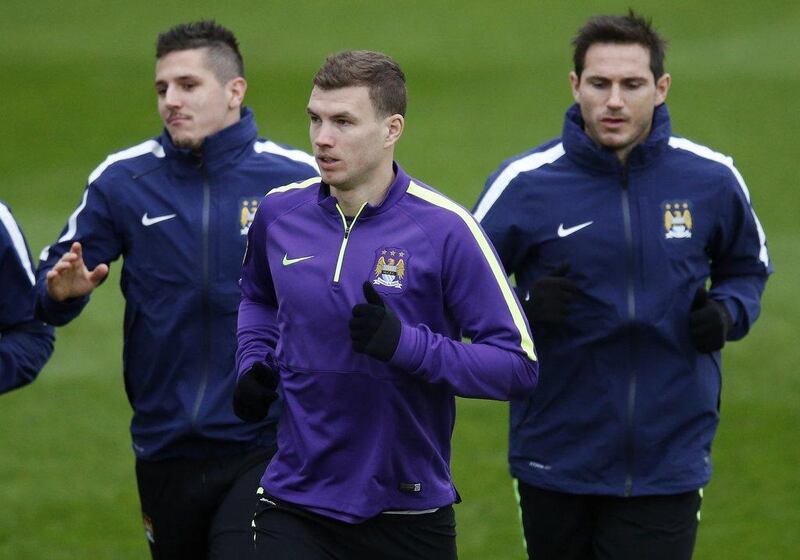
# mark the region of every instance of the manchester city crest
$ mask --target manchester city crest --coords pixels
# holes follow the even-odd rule
[[[372,284],[392,288],[402,291],[404,290],[407,278],[409,257],[409,252],[401,248],[385,247],[377,251],[376,261],[372,271]]]
[[[662,203],[662,207],[664,218],[664,223],[665,239],[686,239],[692,237],[693,221],[691,210],[691,204],[687,201]]]
[[[240,202],[240,221],[239,226],[241,235],[247,235],[256,213],[260,199],[256,198],[250,199],[242,199]]]

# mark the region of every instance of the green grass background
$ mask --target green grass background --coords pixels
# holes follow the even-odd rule
[[[796,343],[800,322],[797,288],[800,202],[798,153],[800,64],[796,51],[800,34],[800,4],[790,1],[557,2],[313,1],[220,2],[6,1],[0,9],[0,197],[11,205],[35,253],[54,239],[79,200],[87,176],[106,155],[156,134],[160,128],[152,85],[155,35],[175,23],[212,16],[237,32],[245,56],[250,87],[248,97],[264,135],[308,149],[305,105],[311,77],[326,54],[346,48],[380,49],[396,57],[408,74],[410,102],[399,158],[408,171],[471,207],[485,179],[500,161],[559,134],[563,112],[571,101],[566,76],[570,68],[570,40],[575,29],[592,13],[620,13],[630,5],[653,17],[659,29],[672,41],[666,64],[674,79],[669,101],[676,132],[734,156],[751,189],[777,271],[766,289],[762,317],[748,338],[725,348],[722,422],[714,449],[715,477],[706,491],[696,559],[786,559],[800,551],[800,352]],[[121,309],[116,265],[112,276],[79,319],[59,330],[56,353],[35,385],[0,397],[0,559],[146,558],[147,554],[141,527],[127,427],[130,415],[121,380]],[[505,460],[507,408],[501,403],[460,400],[452,471],[465,502],[457,507],[461,559],[522,559],[521,534]]]

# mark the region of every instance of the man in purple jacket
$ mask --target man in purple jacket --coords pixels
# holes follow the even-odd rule
[[[492,247],[478,224],[464,208],[405,173],[393,160],[395,146],[403,131],[406,102],[405,78],[398,64],[384,54],[350,50],[329,57],[316,75],[308,106],[311,142],[322,176],[272,190],[262,201],[249,233],[241,283],[243,296],[239,312],[238,382],[235,409],[252,420],[265,415],[279,378],[285,399],[278,431],[278,451],[262,478],[259,502],[254,521],[256,548],[261,556],[273,559],[372,558],[456,558],[454,504],[459,499],[449,474],[450,442],[455,416],[455,396],[505,400],[530,394],[536,386],[538,369],[528,325]]]

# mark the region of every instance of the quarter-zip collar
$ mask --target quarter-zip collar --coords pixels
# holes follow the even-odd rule
[[[574,163],[600,173],[619,173],[622,166],[613,150],[598,145],[584,132],[584,124],[578,104],[573,104],[566,112],[562,135],[562,141],[567,155]],[[645,167],[662,155],[667,148],[671,132],[671,123],[666,103],[657,106],[654,112],[652,128],[646,140],[635,147],[628,156],[627,164],[629,168]]]
[[[395,177],[388,189],[386,197],[379,205],[375,206],[368,204],[361,211],[359,215],[359,220],[367,219],[371,216],[380,214],[392,208],[405,194],[408,188],[410,182],[410,178],[397,162],[393,162],[393,168]],[[318,196],[318,204],[328,212],[338,216],[337,205],[337,199],[330,194],[330,186],[321,181]]]
[[[175,160],[182,165],[173,166],[177,174],[186,174],[185,164],[192,166],[204,165],[208,173],[214,174],[220,169],[233,164],[245,154],[245,150],[256,140],[258,132],[253,113],[249,108],[242,108],[241,117],[239,121],[207,137],[204,141],[199,155],[187,148],[179,148],[174,145],[168,131],[164,129],[159,140],[164,149],[167,158]]]

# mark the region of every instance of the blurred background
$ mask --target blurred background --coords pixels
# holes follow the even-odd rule
[[[795,341],[800,329],[797,276],[800,272],[800,211],[798,150],[800,70],[800,4],[793,1],[517,1],[234,1],[154,2],[5,0],[0,11],[0,197],[10,205],[27,236],[34,256],[56,237],[80,198],[89,173],[109,154],[156,135],[161,129],[153,86],[155,35],[176,23],[211,17],[232,29],[239,37],[249,83],[247,104],[254,109],[262,135],[309,150],[305,106],[313,74],[327,54],[352,47],[384,51],[396,58],[408,75],[409,109],[398,157],[406,170],[471,208],[487,176],[505,159],[560,134],[563,113],[571,102],[567,79],[571,64],[570,38],[587,17],[601,13],[621,13],[632,7],[650,17],[671,43],[665,65],[674,78],[668,101],[676,133],[731,156],[746,179],[777,271],[767,285],[761,318],[747,339],[725,347],[721,425],[714,449],[715,475],[705,493],[696,559],[785,559],[800,551],[800,351]],[[35,384],[0,397],[0,559],[147,558],[147,551],[140,518],[128,428],[130,414],[121,376],[122,301],[116,262],[110,277],[78,320],[58,331],[57,351]],[[459,400],[452,471],[464,502],[456,508],[461,559],[522,559],[521,531],[506,461],[507,406],[501,403]]]

